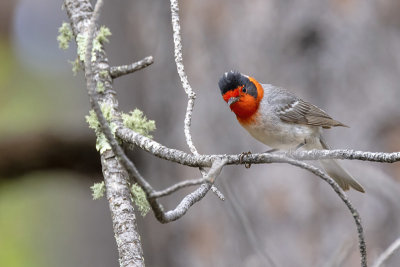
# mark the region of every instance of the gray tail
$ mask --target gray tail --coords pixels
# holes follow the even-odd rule
[[[359,182],[356,181],[354,177],[350,174],[342,167],[340,165],[337,160],[333,159],[323,159],[325,160],[320,160],[321,164],[329,176],[336,181],[341,188],[346,191],[350,189],[350,187],[351,187],[360,192],[364,193],[365,191],[364,189]],[[329,146],[325,143],[323,139],[321,138],[320,140],[321,144],[324,149],[329,149]]]

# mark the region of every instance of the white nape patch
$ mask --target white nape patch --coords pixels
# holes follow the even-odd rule
[[[228,72],[225,72],[224,75],[226,79],[228,75]]]

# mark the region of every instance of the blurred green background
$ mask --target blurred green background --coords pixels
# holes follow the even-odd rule
[[[362,1],[358,0],[297,1],[263,0],[242,1],[236,0],[181,0],[180,4],[185,67],[191,83],[198,96],[193,117],[193,139],[200,153],[240,153],[244,151],[261,152],[267,149],[249,136],[240,126],[221,98],[217,84],[219,78],[226,70],[235,69],[253,76],[263,82],[285,87],[325,110],[336,119],[350,125],[350,129],[340,128],[326,131],[325,135],[332,147],[385,152],[400,151],[400,3],[395,0]],[[93,201],[89,187],[102,179],[99,156],[94,147],[95,139],[84,120],[89,104],[82,73],[74,76],[70,62],[76,58],[76,46],[72,43],[67,51],[60,50],[57,43],[58,27],[67,19],[61,0],[2,0],[0,4],[0,266],[118,266],[118,258],[106,199]],[[256,247],[273,259],[277,266],[334,266],[345,250],[349,254],[338,266],[357,266],[359,261],[356,231],[351,215],[327,185],[304,171],[281,164],[253,166],[248,170],[240,166],[231,166],[224,169],[217,185],[228,197],[224,203],[211,194],[178,221],[167,225],[160,225],[151,213],[144,218],[137,215],[147,266],[269,266],[257,252]],[[167,0],[105,1],[99,24],[108,26],[113,34],[106,49],[111,65],[128,64],[149,55],[154,55],[155,63],[144,70],[116,80],[114,84],[122,110],[126,112],[137,107],[158,124],[154,139],[167,146],[188,151],[183,134],[183,121],[187,102],[174,65],[169,5]],[[360,211],[365,228],[370,262],[400,235],[400,164],[380,164],[345,160],[346,166],[366,188],[367,193],[348,192],[351,200]],[[199,171],[163,161],[136,149],[130,155],[145,177],[158,189],[184,179],[200,177]],[[231,205],[239,205],[256,237],[255,241],[250,240]],[[188,189],[162,200],[167,208],[173,208]],[[400,266],[400,257],[397,253],[388,262],[387,266]],[[236,202],[232,201],[228,191],[235,195]]]

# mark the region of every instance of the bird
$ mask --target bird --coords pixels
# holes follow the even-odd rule
[[[318,149],[330,149],[326,142],[322,136],[322,129],[327,129],[338,126],[347,127],[348,126],[334,119],[317,106],[303,100],[287,90],[270,84],[263,84],[259,82],[254,78],[236,71],[230,71],[223,74],[218,83],[223,99],[235,114],[238,121],[243,128],[255,139],[275,150],[287,150],[292,151],[300,148],[305,150]],[[334,159],[323,159],[319,161],[327,174],[345,191],[351,188],[364,193],[365,191],[362,185],[346,170]]]

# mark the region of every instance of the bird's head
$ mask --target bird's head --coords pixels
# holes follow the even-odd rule
[[[231,71],[225,73],[220,79],[218,84],[222,94],[223,98],[228,104],[231,109],[236,115],[239,120],[243,121],[248,119],[252,117],[256,112],[258,108],[260,102],[263,96],[263,89],[260,83],[259,83],[253,78],[235,71]]]

